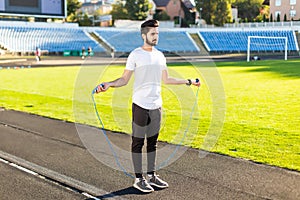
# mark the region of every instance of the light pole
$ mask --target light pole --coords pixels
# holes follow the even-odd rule
[[[96,7],[97,1],[91,1],[91,2],[93,5],[92,20],[92,25],[95,26],[95,17]]]
[[[199,13],[199,27],[201,27],[202,15],[202,11],[203,7],[202,9],[203,5],[203,0],[199,0],[199,6],[200,4]]]

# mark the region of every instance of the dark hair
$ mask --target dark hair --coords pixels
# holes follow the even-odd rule
[[[147,34],[149,30],[149,28],[155,27],[159,27],[159,22],[157,20],[151,19],[152,20],[148,20],[141,24],[141,34]]]

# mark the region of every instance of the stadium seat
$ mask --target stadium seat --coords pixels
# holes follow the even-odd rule
[[[107,45],[111,48],[115,49],[115,52],[124,53],[128,53],[143,44],[142,38],[139,30],[133,29],[106,28],[96,27],[80,27],[69,23],[63,24],[48,23],[8,22],[0,21],[0,45],[12,52],[34,52],[37,46],[43,50],[50,52],[81,51],[82,47],[86,48],[91,47],[94,52],[106,52],[107,50],[88,33],[93,33],[103,41]],[[297,41],[296,36],[294,31],[289,29],[253,29],[244,30],[238,29],[201,29],[196,31],[209,52],[247,52],[248,36],[288,37],[288,51],[298,51],[299,47]],[[187,30],[183,29],[161,29],[157,48],[163,52],[180,53],[180,52],[187,53],[191,52],[196,53],[200,51],[194,40],[191,37]],[[284,49],[282,39],[276,39],[256,38],[251,41],[251,50],[258,51],[280,51]]]
[[[130,52],[134,49],[142,45],[143,43],[140,32],[135,30],[127,31],[129,30],[120,30],[116,29],[114,30],[98,29],[100,30],[95,30],[95,34],[104,41],[110,46],[114,48],[116,52]],[[190,37],[188,33],[184,31],[160,31],[159,36],[159,42],[157,46],[158,49],[164,52],[200,52],[197,46]]]
[[[22,25],[16,24],[15,26],[11,25],[7,26],[0,23],[0,44],[9,50],[13,52],[33,52],[38,47],[43,50],[47,50],[49,52],[62,52],[65,50],[75,50],[80,51],[84,45],[86,48],[90,46],[94,51],[99,52],[105,52],[104,48],[97,43],[94,39],[90,37],[84,29],[79,27],[57,27],[53,28],[51,25],[46,26],[44,25],[39,27],[35,22],[33,27],[27,24]]]
[[[246,52],[248,43],[248,36],[256,36],[279,37],[288,37],[288,50],[297,51],[298,47],[295,34],[292,30],[245,30],[231,31],[227,30],[221,31],[214,31],[210,30],[210,31],[203,30],[199,31],[199,35],[202,39],[209,52]],[[253,38],[251,42],[251,50],[258,51],[279,51],[284,49],[284,43],[281,39],[271,38],[273,39],[261,38]]]

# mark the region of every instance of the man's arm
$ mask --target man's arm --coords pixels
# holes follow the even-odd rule
[[[103,92],[104,92],[110,88],[108,87],[121,87],[127,85],[132,75],[133,71],[129,70],[127,70],[125,69],[122,76],[119,78],[113,81],[108,82],[104,82],[98,85],[96,92],[96,93]]]
[[[167,69],[162,71],[162,79],[165,84],[172,84],[176,85],[183,84],[191,85],[191,84],[196,86],[200,86],[200,81],[196,82],[195,80],[190,80],[192,82],[189,82],[189,80],[175,78],[171,77],[169,77],[168,71]]]

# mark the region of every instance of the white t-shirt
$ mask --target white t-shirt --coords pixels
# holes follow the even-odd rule
[[[162,106],[161,89],[162,71],[167,69],[166,59],[162,52],[159,51],[154,47],[151,52],[143,50],[140,46],[134,50],[129,54],[126,65],[126,69],[129,70],[134,71],[134,84],[132,102],[145,109],[156,109]]]

